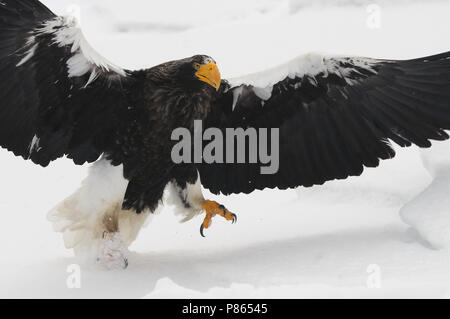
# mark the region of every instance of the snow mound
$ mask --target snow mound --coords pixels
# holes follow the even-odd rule
[[[376,0],[378,1],[370,0],[318,0],[314,1],[308,0],[290,0],[291,11],[294,12],[309,6],[361,6],[375,4],[383,6],[390,5],[405,5],[416,2],[420,2],[422,0]],[[438,2],[443,0],[430,0],[427,2]]]
[[[431,184],[420,194],[401,209],[400,214],[403,220],[412,227],[429,243],[436,249],[450,248],[450,147],[450,143],[435,143],[431,149],[421,151],[422,160],[425,167],[433,177]]]

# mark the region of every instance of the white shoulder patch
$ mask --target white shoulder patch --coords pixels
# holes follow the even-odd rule
[[[92,82],[101,72],[114,72],[122,76],[126,76],[125,70],[113,64],[96,52],[88,42],[84,36],[75,17],[67,16],[54,18],[46,22],[43,27],[36,31],[39,33],[44,33],[53,35],[54,42],[60,47],[70,47],[72,55],[67,62],[69,77],[78,77],[84,75],[89,72],[91,72],[91,76],[88,83]]]
[[[282,65],[265,71],[256,73],[246,76],[229,80],[230,86],[235,87],[245,84],[255,86],[255,94],[264,100],[268,100],[271,95],[273,87],[275,84],[287,78],[302,78],[309,75],[311,84],[317,83],[314,78],[319,74],[324,74],[326,77],[329,74],[335,74],[345,79],[351,85],[353,82],[346,77],[353,72],[358,72],[351,66],[363,68],[375,74],[374,66],[378,61],[375,59],[361,58],[329,57],[318,54],[307,54],[294,59]]]

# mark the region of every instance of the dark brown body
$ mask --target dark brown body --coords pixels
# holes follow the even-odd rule
[[[177,128],[186,128],[193,132],[194,120],[204,120],[210,112],[211,102],[214,96],[215,90],[200,81],[187,90],[186,83],[178,72],[180,61],[163,64],[151,69],[134,72],[126,84],[128,88],[127,98],[129,102],[127,107],[121,109],[118,113],[122,123],[127,123],[127,126],[119,127],[116,131],[115,144],[107,155],[115,163],[123,163],[125,177],[130,181],[124,201],[124,208],[135,210],[139,213],[148,206],[151,210],[156,208],[166,186],[170,181],[174,180],[183,187],[188,182],[194,183],[197,177],[197,171],[193,165],[187,164],[175,165],[171,158],[171,151],[175,142],[171,140],[172,132]]]

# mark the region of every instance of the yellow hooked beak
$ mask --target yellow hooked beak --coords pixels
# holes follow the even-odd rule
[[[209,62],[211,63],[200,65],[202,64],[197,64],[197,71],[195,75],[199,80],[204,82],[210,85],[216,89],[218,91],[221,85],[221,75],[219,70],[217,66],[214,62]]]

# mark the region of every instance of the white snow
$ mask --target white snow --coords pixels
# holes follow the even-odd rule
[[[402,208],[400,212],[403,220],[410,225],[434,248],[450,248],[450,198],[449,194],[450,186],[450,145],[447,143],[433,143],[433,148],[429,150],[421,151],[422,158],[424,166],[429,172],[433,179],[426,189]]]
[[[414,230],[400,219],[399,211],[429,186],[433,179],[424,167],[417,148],[399,150],[396,159],[384,162],[378,169],[368,169],[363,176],[308,189],[257,192],[249,196],[206,196],[222,203],[240,218],[236,225],[217,219],[208,231],[206,240],[199,233],[202,215],[182,225],[170,206],[163,207],[131,247],[128,270],[111,272],[81,267],[81,289],[67,289],[68,266],[78,262],[64,246],[61,236],[53,232],[45,217],[48,211],[77,188],[86,175],[87,167],[76,167],[64,158],[44,169],[17,158],[5,151],[0,152],[2,162],[0,244],[0,297],[148,297],[256,297],[450,297],[450,261],[448,249],[437,250],[432,245],[444,247],[450,233],[440,226],[450,223],[445,213],[446,197],[446,173],[440,170],[427,199],[433,199],[433,206],[421,205],[410,214],[403,208],[403,218],[418,229]],[[292,11],[290,1],[268,0],[189,1],[173,0],[157,2],[106,0],[78,0],[85,34],[92,47],[117,65],[127,68],[141,68],[200,53],[212,56],[218,63],[224,78],[233,78],[267,69],[311,51],[336,55],[367,56],[377,58],[410,58],[448,51],[450,34],[450,2],[415,2],[393,6],[381,1],[381,29],[371,29],[366,26],[367,14],[365,6],[304,6]],[[63,14],[72,0],[46,0],[46,4]],[[372,265],[379,265],[380,289],[369,289]],[[433,158],[435,149],[424,151]],[[440,205],[438,214],[433,209]]]

